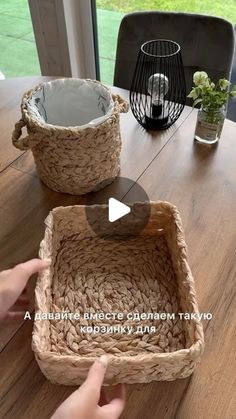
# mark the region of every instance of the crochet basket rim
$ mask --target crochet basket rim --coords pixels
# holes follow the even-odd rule
[[[108,363],[115,361],[116,366],[127,362],[131,365],[141,361],[147,363],[148,361],[161,363],[169,359],[174,362],[183,359],[190,361],[198,361],[204,350],[204,336],[202,322],[198,319],[191,319],[194,324],[194,341],[190,347],[177,350],[172,352],[160,353],[144,353],[126,357],[125,353],[121,358],[108,353]],[[185,265],[187,269],[187,280],[190,285],[191,292],[191,303],[194,313],[199,313],[193,277],[186,258],[187,248],[184,237],[181,219],[177,207],[165,201],[150,201],[151,208],[157,211],[164,207],[170,211],[177,229],[176,239],[181,253],[184,258]],[[98,357],[76,354],[58,354],[49,350],[43,350],[39,348],[39,343],[37,336],[42,326],[40,325],[41,321],[34,321],[33,337],[32,342],[32,348],[37,358],[42,362],[49,359],[54,363],[54,361],[59,363],[68,362],[78,366],[82,363],[91,364]],[[62,206],[54,208],[49,214],[45,220],[46,227],[45,231],[45,235],[40,245],[39,257],[43,258],[50,258],[50,254],[49,245],[52,241],[53,221],[53,217],[55,213],[68,210],[74,208],[79,211],[84,211],[87,205],[72,205],[70,206]],[[40,303],[37,292],[36,291],[35,300],[36,307],[35,314],[45,311],[45,304]],[[38,275],[36,288],[47,279],[48,273],[49,267]],[[49,243],[45,247],[45,236],[49,237]],[[103,206],[107,208],[106,204],[96,204],[91,207]],[[149,205],[145,201],[142,205]],[[189,290],[188,295],[190,294]]]
[[[111,93],[112,98],[114,103],[114,107],[111,115],[101,123],[97,126],[91,126],[87,127],[79,126],[64,126],[49,124],[42,121],[42,122],[35,118],[29,110],[28,104],[28,100],[44,85],[50,82],[50,81],[40,83],[31,89],[27,91],[23,94],[21,104],[21,108],[23,119],[26,123],[28,125],[35,128],[42,129],[50,132],[55,130],[61,133],[65,132],[66,133],[70,132],[75,133],[89,131],[93,131],[104,126],[106,126],[116,113],[120,113],[119,106],[119,95]],[[84,79],[84,80],[93,82],[99,84],[104,88],[109,91],[111,90],[107,86],[100,82],[96,80],[88,79]],[[62,78],[52,80],[52,81],[61,80],[65,80]]]

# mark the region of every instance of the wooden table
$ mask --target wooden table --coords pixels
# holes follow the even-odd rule
[[[177,205],[181,213],[189,250],[189,260],[195,278],[200,312],[212,312],[213,320],[204,323],[206,347],[202,361],[191,378],[176,381],[127,386],[127,404],[122,419],[232,419],[236,417],[236,345],[236,306],[235,301],[236,251],[236,230],[235,225],[236,203],[236,124],[227,120],[224,126],[222,137],[217,147],[200,146],[193,143],[193,136],[197,112],[187,106],[176,124],[166,131],[150,134],[143,130],[134,119],[131,112],[120,117],[123,143],[121,161],[121,176],[131,178],[135,187],[136,180],[145,189],[151,200],[160,199],[169,201]],[[0,240],[0,269],[10,267],[19,262],[36,256],[44,230],[43,220],[53,207],[82,203],[83,198],[53,192],[43,185],[37,177],[31,152],[20,152],[11,145],[11,134],[14,124],[20,115],[20,100],[23,92],[45,79],[38,77],[0,81],[0,217],[1,221]],[[32,322],[28,320],[0,325],[0,417],[8,419],[49,418],[56,408],[74,389],[68,387],[53,385],[44,378],[35,362],[31,347]],[[120,199],[131,200],[135,189],[124,190],[122,183],[116,182],[103,192],[104,197],[110,193]],[[33,297],[34,279],[29,283],[29,292],[32,298],[30,309],[33,310]],[[120,89],[114,89],[124,96],[128,93]]]

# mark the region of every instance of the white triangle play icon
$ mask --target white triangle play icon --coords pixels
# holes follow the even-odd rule
[[[119,201],[114,198],[109,198],[109,215],[108,213],[109,222],[113,222],[123,217],[129,213],[130,213],[131,209],[126,205]]]

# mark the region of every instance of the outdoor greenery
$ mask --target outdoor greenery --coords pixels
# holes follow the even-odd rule
[[[112,0],[114,1],[106,0],[97,0],[97,8],[108,10],[121,12],[126,13],[134,11],[143,10],[155,10],[178,11],[190,12],[197,13],[208,14],[223,17],[229,20],[233,23],[236,23],[236,0],[214,0],[216,1],[208,0]]]

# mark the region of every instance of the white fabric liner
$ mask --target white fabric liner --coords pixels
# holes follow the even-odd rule
[[[60,79],[44,83],[40,89],[35,92],[33,96],[29,99],[28,104],[29,109],[33,116],[42,123],[59,126],[70,127],[79,126],[85,128],[89,126],[96,126],[100,124],[110,117],[113,111],[114,105],[111,92],[104,86],[91,80],[81,79]]]

